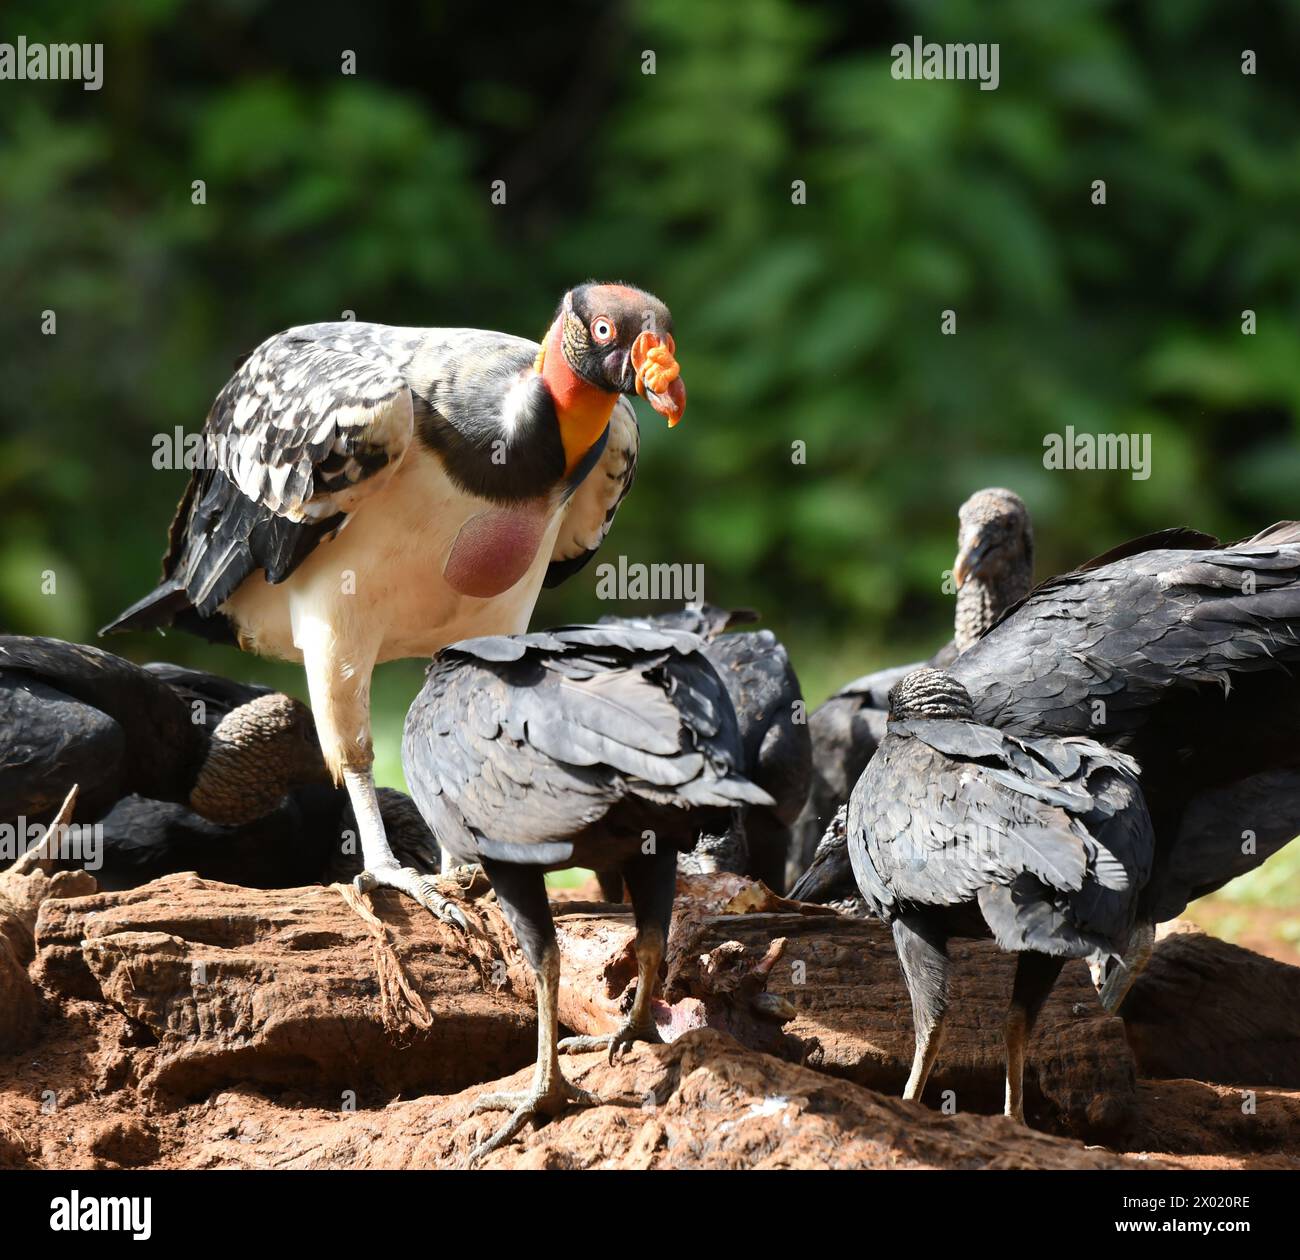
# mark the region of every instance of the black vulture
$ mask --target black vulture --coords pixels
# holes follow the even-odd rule
[[[778,892],[784,890],[792,827],[807,797],[811,776],[811,746],[800,684],[785,647],[770,630],[734,631],[734,627],[755,622],[759,615],[751,610],[725,610],[707,603],[642,618],[603,617],[599,623],[686,631],[704,639],[702,651],[720,676],[736,713],[744,749],[743,774],[773,797],[774,805],[737,810],[731,826],[718,834],[702,834],[694,850],[679,854],[679,868],[689,873],[724,871],[752,876]],[[597,872],[607,899],[620,900],[623,892],[616,876]]]
[[[48,824],[73,783],[80,789],[70,821],[102,827],[92,872],[104,891],[132,887],[163,874],[192,869],[204,877],[256,887],[291,887],[320,880],[351,878],[361,869],[355,820],[346,793],[330,785],[307,707],[287,696],[204,672],[164,663],[139,666],[100,649],[46,638],[0,636],[0,823]],[[436,871],[436,847],[408,797],[385,789],[379,792],[380,806],[409,865]]]
[[[1127,949],[1153,856],[1151,825],[1132,758],[1083,737],[1049,738],[1018,736],[976,722],[970,695],[951,673],[923,667],[892,688],[886,737],[850,795],[844,829],[853,872],[868,908],[890,925],[912,1004],[916,1048],[904,1098],[919,1099],[938,1051],[948,998],[949,938],[992,936],[1000,947],[1018,954],[1012,998],[1005,1025],[1007,1059],[1006,1114],[1022,1121],[1024,1053],[1029,1034],[1066,958],[1119,955]]]
[[[958,551],[952,568],[956,589],[953,639],[929,660],[877,671],[847,684],[814,711],[809,721],[814,772],[807,802],[795,826],[789,878],[792,898],[823,903],[853,895],[855,888],[842,845],[830,851],[833,861],[817,861],[816,850],[837,809],[843,805],[884,734],[889,690],[908,673],[924,664],[944,668],[979,637],[1004,610],[1030,590],[1034,564],[1034,538],[1029,512],[1020,497],[1006,489],[988,488],[971,495],[959,509]]]
[[[80,786],[73,821],[96,822],[128,794],[182,804],[214,822],[243,823],[269,814],[293,786],[329,782],[307,707],[286,695],[173,666],[142,667],[97,648],[52,639],[9,635],[0,639],[0,818],[48,822],[73,784]]]
[[[571,626],[540,633],[475,639],[446,648],[434,660],[406,721],[402,758],[413,797],[441,844],[463,862],[481,862],[537,981],[539,1048],[534,1085],[520,1096],[491,1095],[477,1109],[512,1109],[510,1121],[475,1151],[478,1158],[507,1141],[535,1114],[555,1115],[568,1104],[597,1101],[568,1083],[559,1069],[556,1008],[560,961],[545,885],[545,872],[577,865],[620,870],[629,890],[636,923],[637,990],[627,1021],[612,1037],[575,1040],[573,1049],[608,1044],[610,1057],[637,1040],[660,1041],[650,1007],[671,919],[678,851],[692,846],[699,831],[720,827],[736,805],[771,805],[770,797],[739,774],[744,754],[731,702],[693,634],[622,626]]]
[[[312,785],[293,789],[268,815],[238,824],[220,824],[204,818],[184,806],[133,795],[123,798],[99,822],[102,832],[96,864],[91,870],[102,892],[128,889],[167,874],[190,870],[207,879],[254,888],[292,888],[316,883],[351,882],[362,869],[357,825],[346,793],[329,785]],[[411,799],[397,790],[378,788],[377,799],[393,847],[407,865],[432,875],[439,871],[438,847]]]
[[[1300,685],[1293,672],[1300,659],[1300,523],[1282,522],[1245,541],[1225,547],[1207,534],[1177,528],[1130,541],[1072,572],[1047,580],[1014,606],[948,668],[972,696],[977,721],[1027,737],[1085,735],[1137,758],[1157,841],[1152,877],[1145,888],[1132,942],[1122,961],[1097,961],[1103,1005],[1116,1012],[1150,952],[1157,924],[1180,915],[1188,903],[1256,867],[1300,833]],[[846,862],[845,842],[831,827],[824,837],[815,861],[833,876]]]
[[[161,585],[119,616],[104,632],[175,626],[258,653],[303,662],[325,764],[349,792],[360,829],[365,866],[358,888],[396,887],[445,920],[460,914],[421,871],[400,865],[386,837],[373,777],[370,684],[376,662],[428,655],[461,638],[525,631],[542,585],[554,585],[582,567],[600,546],[634,475],[640,436],[627,396],[639,394],[674,426],[686,403],[668,308],[648,293],[620,284],[585,283],[564,294],[541,344],[503,333],[463,328],[413,328],[347,321],[303,325],[272,336],[247,357],[218,395],[204,424],[205,457],[194,471],[172,524]]]
[[[1046,580],[950,667],[972,696],[977,720],[1013,733],[1055,736],[1085,734],[1137,758],[1157,840],[1154,869],[1139,909],[1139,925],[1128,962],[1111,966],[1102,1001],[1116,1010],[1150,948],[1156,923],[1175,917],[1192,901],[1258,865],[1300,833],[1300,684],[1293,673],[1300,658],[1300,523],[1283,522],[1243,542],[1225,547],[1194,531],[1169,531],[1130,542],[1077,571]]]
[[[1078,569],[1041,583],[948,667],[971,695],[978,721],[1023,736],[1088,736],[1137,759],[1157,842],[1151,879],[1143,891],[1134,938],[1122,961],[1097,962],[1105,1009],[1118,1010],[1151,950],[1155,925],[1179,916],[1189,903],[1257,866],[1300,834],[1300,684],[1293,672],[1300,659],[1300,523],[1284,521],[1251,538],[1225,548],[1207,534],[1176,528],[1128,542]],[[833,879],[846,863],[845,840],[830,827],[814,860]]]

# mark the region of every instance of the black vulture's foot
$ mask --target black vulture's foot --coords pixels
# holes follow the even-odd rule
[[[412,868],[399,866],[395,863],[363,871],[355,877],[354,885],[358,892],[365,893],[376,887],[389,887],[405,892],[439,919],[468,933],[473,931],[468,920],[458,906],[438,892],[432,878]]]
[[[638,1041],[650,1044],[665,1044],[654,1022],[648,1021],[644,1027],[629,1019],[620,1029],[613,1033],[591,1036],[575,1036],[561,1040],[558,1046],[559,1052],[578,1053],[604,1049],[608,1050],[608,1062],[612,1065],[620,1052],[627,1051]]]
[[[471,1152],[467,1162],[470,1167],[514,1138],[528,1121],[539,1115],[552,1119],[570,1106],[599,1106],[602,1101],[599,1097],[570,1083],[560,1074],[549,1087],[537,1085],[526,1091],[495,1093],[486,1095],[477,1100],[470,1109],[470,1115],[488,1111],[511,1110],[511,1115],[505,1124]]]

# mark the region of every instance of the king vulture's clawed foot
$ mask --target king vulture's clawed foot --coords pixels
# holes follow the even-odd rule
[[[455,904],[439,893],[431,877],[411,867],[402,867],[392,851],[380,812],[373,777],[369,766],[357,768],[345,768],[342,775],[358,825],[364,869],[354,880],[357,892],[366,893],[377,887],[390,887],[406,893],[441,920],[466,932],[472,931],[469,921]]]
[[[599,1106],[602,1101],[599,1097],[574,1085],[557,1072],[549,1081],[535,1081],[530,1090],[489,1094],[477,1100],[471,1109],[471,1114],[492,1111],[508,1110],[512,1113],[506,1123],[470,1153],[468,1162],[471,1166],[511,1140],[529,1120],[539,1116],[553,1118],[571,1106]]]
[[[473,931],[468,919],[456,904],[438,892],[431,877],[409,867],[402,867],[395,864],[365,870],[355,877],[354,885],[359,892],[366,893],[377,887],[390,887],[406,893],[442,921],[468,933]]]

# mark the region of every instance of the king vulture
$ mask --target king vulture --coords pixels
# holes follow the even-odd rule
[[[220,392],[206,420],[206,465],[195,470],[172,525],[161,585],[107,627],[107,631],[178,626],[254,652],[303,662],[322,752],[333,777],[346,786],[359,824],[365,868],[357,887],[394,886],[450,922],[463,918],[422,873],[398,863],[385,836],[372,774],[370,678],[377,661],[428,656],[461,638],[524,632],[542,585],[554,585],[583,566],[598,548],[633,477],[638,445],[636,417],[620,395],[640,394],[675,426],[686,404],[668,309],[656,297],[624,285],[587,283],[565,294],[541,345],[499,332],[335,322],[297,327],[271,337],[252,353]]]

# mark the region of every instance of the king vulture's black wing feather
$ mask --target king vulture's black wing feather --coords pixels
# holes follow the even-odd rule
[[[245,360],[214,401],[204,428],[204,465],[194,471],[173,524],[161,587],[121,615],[106,631],[169,625],[189,608],[198,616],[190,621],[208,619],[249,575],[261,569],[269,582],[282,582],[323,539],[333,534],[362,499],[393,472],[411,441],[414,420],[412,392],[405,371],[421,342],[421,332],[346,322],[290,329],[267,340]]]
[[[626,398],[620,397],[616,403],[605,435],[574,472],[571,483],[576,486],[564,510],[564,515],[544,580],[545,588],[555,587],[587,565],[596,553],[612,525],[615,515],[634,482],[639,448],[639,429],[634,410]]]

